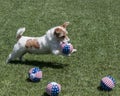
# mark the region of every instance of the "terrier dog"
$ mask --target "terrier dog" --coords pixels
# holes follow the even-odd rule
[[[54,27],[48,30],[45,35],[44,35],[40,37],[33,37],[23,36],[21,35],[25,32],[25,28],[22,28],[18,29],[17,33],[16,34],[17,43],[14,46],[13,51],[9,55],[6,61],[6,63],[8,63],[16,58],[19,58],[20,61],[23,61],[23,58],[22,58],[24,54],[28,53],[37,54],[47,54],[51,53],[57,55],[62,55],[62,53],[60,47],[60,42],[69,42],[70,40],[68,36],[67,35],[68,33],[66,29],[69,24],[69,22],[65,22],[65,23],[59,26]],[[76,49],[73,49],[72,53],[76,51]]]

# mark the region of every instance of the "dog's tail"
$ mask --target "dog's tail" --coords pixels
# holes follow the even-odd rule
[[[19,40],[24,32],[25,32],[25,27],[21,28],[19,28],[16,34],[16,39]]]

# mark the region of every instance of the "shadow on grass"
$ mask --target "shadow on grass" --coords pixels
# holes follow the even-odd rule
[[[38,61],[33,60],[29,61],[27,61],[27,60],[22,62],[17,60],[14,61],[11,61],[10,64],[22,64],[34,66],[41,67],[39,68],[48,67],[58,69],[64,68],[65,67],[69,65],[67,64],[58,63],[54,62],[50,62]]]
[[[49,96],[45,91],[42,96]]]
[[[33,81],[28,78],[27,77],[26,81],[32,83],[38,83],[42,80],[41,79],[37,81]]]
[[[45,91],[42,96],[51,96],[49,95],[48,95]],[[59,94],[58,94],[54,96],[59,96]]]
[[[100,87],[102,86],[98,86],[97,88],[99,91],[110,92],[113,90],[105,90]]]
[[[96,88],[100,91],[105,91],[99,86]]]

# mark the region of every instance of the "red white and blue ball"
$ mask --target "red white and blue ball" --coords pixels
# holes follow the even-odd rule
[[[29,71],[28,76],[29,74],[29,79],[34,82],[37,82],[41,80],[42,76],[42,71],[37,67],[33,68],[32,67]]]
[[[100,87],[104,90],[107,91],[111,91],[115,86],[115,79],[114,78],[110,76],[107,76],[103,78],[102,79],[100,83]]]
[[[70,54],[71,53],[73,49],[73,45],[70,43],[66,43],[62,42],[60,46],[61,46],[62,53],[66,55]]]
[[[48,84],[46,88],[46,93],[51,96],[58,96],[61,91],[61,85],[55,82],[52,82],[48,83]]]

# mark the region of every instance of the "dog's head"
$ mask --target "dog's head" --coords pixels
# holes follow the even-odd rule
[[[69,24],[69,22],[65,22],[65,23],[59,26],[55,27],[54,31],[54,35],[57,40],[61,42],[66,42],[70,41],[69,37],[67,35],[68,33],[66,29]]]

